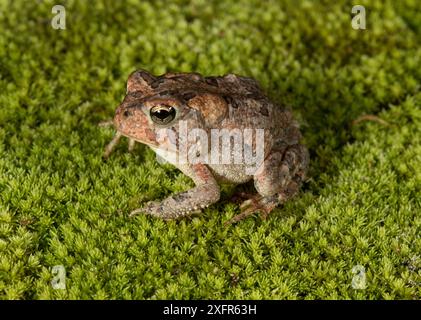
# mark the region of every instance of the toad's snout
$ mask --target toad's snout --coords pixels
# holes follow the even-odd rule
[[[124,127],[124,122],[133,115],[133,112],[125,107],[124,105],[120,105],[116,110],[113,121],[114,123],[114,125],[119,131],[123,125]]]
[[[156,145],[156,140],[155,142],[156,136],[154,130],[150,126],[149,120],[142,110],[139,107],[131,105],[127,106],[127,104],[123,103],[117,109],[113,120],[115,128],[123,135],[149,145]]]

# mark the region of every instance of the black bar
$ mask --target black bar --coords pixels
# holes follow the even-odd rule
[[[114,314],[119,320],[130,316],[130,320],[135,319],[229,319],[297,319],[310,316],[332,316],[336,319],[354,317],[359,319],[363,315],[367,315],[366,311],[374,311],[377,317],[382,313],[386,314],[390,317],[394,311],[399,312],[399,318],[406,312],[416,315],[421,309],[421,301],[358,301],[342,300],[338,301],[314,300],[290,300],[286,301],[264,300],[195,300],[181,301],[177,300],[139,301],[116,300],[104,301],[89,301],[85,300],[73,301],[0,301],[0,309],[2,314],[9,314],[15,317],[25,312],[32,318],[38,315],[41,317],[52,316],[56,319],[63,317],[79,317],[91,314],[96,318],[101,317],[108,318]]]

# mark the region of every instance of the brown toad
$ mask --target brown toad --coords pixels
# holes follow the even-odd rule
[[[172,219],[191,214],[218,201],[220,197],[219,183],[241,184],[253,179],[258,194],[243,202],[240,214],[229,221],[237,221],[255,212],[261,212],[264,218],[279,204],[296,195],[302,182],[305,178],[309,162],[308,150],[300,143],[301,135],[290,111],[271,102],[254,79],[230,74],[219,77],[204,77],[196,73],[169,73],[159,76],[155,76],[143,70],[132,72],[128,79],[126,96],[116,111],[113,123],[118,133],[106,148],[105,157],[109,155],[121,136],[129,137],[129,149],[137,141],[150,147],[161,157],[173,164],[194,181],[195,188],[169,197],[160,202],[151,202],[142,208],[134,211],[130,215],[143,213],[166,219]]]

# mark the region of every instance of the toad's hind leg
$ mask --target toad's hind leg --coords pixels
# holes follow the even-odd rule
[[[260,212],[264,218],[279,204],[283,203],[297,194],[302,183],[306,176],[309,162],[309,155],[307,149],[303,146],[298,144],[290,146],[284,151],[273,151],[265,160],[261,168],[259,168],[254,176],[254,182],[258,195],[244,202],[240,207],[241,213],[230,220],[226,223],[233,223],[239,221],[256,212]]]

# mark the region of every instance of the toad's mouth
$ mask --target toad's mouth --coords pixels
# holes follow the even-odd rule
[[[152,133],[153,135],[154,138],[155,136],[155,135],[152,131],[147,135],[145,135],[146,139],[144,138],[139,138],[138,135],[131,134],[126,132],[119,129],[116,130],[122,135],[137,142],[144,144],[151,147],[159,147],[159,145],[156,140],[149,138],[152,138]]]

